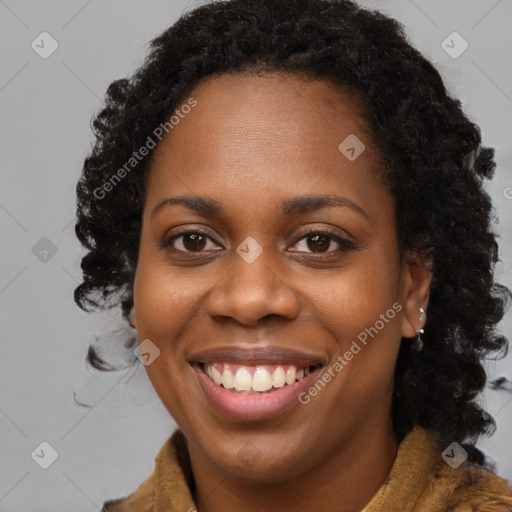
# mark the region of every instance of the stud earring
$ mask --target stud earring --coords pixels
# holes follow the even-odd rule
[[[423,347],[423,341],[420,335],[424,333],[424,330],[421,326],[420,328],[416,330],[417,336],[417,337],[412,343],[412,349],[418,352],[422,351]],[[424,310],[421,306],[420,309],[420,322],[422,326],[424,325],[423,321],[426,319],[426,315]]]

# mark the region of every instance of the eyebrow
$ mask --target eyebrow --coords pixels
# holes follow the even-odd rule
[[[358,213],[369,220],[369,216],[363,208],[346,198],[330,194],[322,195],[305,195],[296,197],[286,200],[279,205],[279,217],[289,216],[308,213],[327,207],[347,207]],[[217,216],[222,216],[224,212],[223,205],[219,202],[212,198],[204,196],[190,195],[180,195],[161,200],[155,207],[152,212],[150,217],[153,218],[158,212],[167,207],[173,205],[180,205],[206,215]]]

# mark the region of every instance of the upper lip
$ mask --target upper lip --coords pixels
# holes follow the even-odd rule
[[[207,349],[194,353],[189,359],[190,362],[197,363],[230,362],[236,364],[255,364],[269,365],[290,364],[303,367],[310,366],[325,365],[325,359],[321,357],[291,349],[282,348],[274,346],[268,346],[246,347],[233,345]]]

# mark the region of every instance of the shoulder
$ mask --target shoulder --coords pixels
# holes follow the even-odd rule
[[[154,487],[153,474],[137,488],[137,490],[127,496],[121,498],[113,499],[104,502],[101,512],[152,512],[153,506]]]
[[[512,488],[508,482],[491,471],[470,463],[467,459],[460,461],[447,461],[445,448],[439,446],[431,432],[416,426],[402,441],[395,461],[387,479],[368,505],[364,508],[364,512],[379,512],[385,510],[395,510],[396,504],[400,504],[402,511],[411,512],[435,511],[442,512],[512,512]]]
[[[165,503],[168,511],[193,510],[193,500],[191,494],[191,488],[193,479],[190,464],[186,440],[182,432],[178,428],[167,440],[161,448],[155,459],[155,465],[153,473],[133,492],[127,496],[106,501],[103,506],[101,512],[153,512],[156,498],[159,504]]]
[[[450,490],[450,508],[448,512],[470,511],[481,512],[512,512],[512,488],[509,482],[487,469],[472,466],[466,462],[455,470],[447,466],[442,468],[437,474],[438,486],[443,487]]]
[[[447,449],[443,449],[435,441],[429,432],[430,445],[428,450],[430,463],[430,469],[425,476],[426,485],[419,501],[426,504],[432,502],[438,504],[444,503],[446,512],[512,512],[512,488],[509,482],[490,470],[472,463],[467,459],[450,464],[448,455],[454,455],[453,450],[447,455]]]

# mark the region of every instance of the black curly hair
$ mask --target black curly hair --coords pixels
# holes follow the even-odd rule
[[[457,441],[470,449],[470,461],[479,462],[482,454],[473,446],[481,435],[491,435],[496,427],[494,419],[475,402],[487,382],[483,360],[496,351],[503,358],[508,352],[508,340],[495,330],[512,297],[510,290],[494,281],[494,268],[498,258],[498,245],[491,224],[496,220],[490,197],[483,188],[484,179],[491,179],[495,170],[494,150],[481,146],[480,129],[463,113],[460,102],[449,95],[437,70],[407,42],[402,25],[378,12],[366,10],[349,0],[232,0],[211,2],[183,15],[175,24],[153,40],[143,65],[129,78],[114,81],[107,90],[105,107],[95,116],[92,125],[96,140],[77,186],[77,211],[76,236],[89,252],[82,258],[83,282],[75,289],[75,302],[86,311],[119,306],[127,322],[133,306],[133,285],[138,253],[146,181],[153,151],[104,195],[104,185],[147,140],[157,126],[162,125],[204,78],[225,73],[255,73],[268,70],[328,80],[358,100],[382,161],[382,179],[395,198],[398,242],[401,256],[407,249],[429,258],[433,275],[422,352],[411,351],[410,342],[402,342],[396,366],[392,415],[396,438],[400,441],[416,424],[434,433],[441,447]],[[88,361],[101,368],[98,357],[91,349]]]

